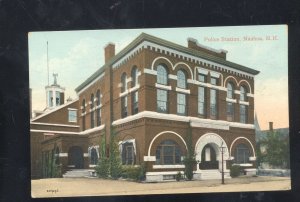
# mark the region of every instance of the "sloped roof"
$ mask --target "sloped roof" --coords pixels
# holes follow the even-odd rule
[[[224,65],[228,66],[237,70],[238,70],[255,75],[256,75],[260,72],[258,71],[245,66],[240,65],[236,63],[231,62],[219,57],[215,56],[193,49],[162,39],[145,33],[142,33],[122,50],[108,61],[108,62],[101,67],[93,74],[89,77],[74,90],[77,92],[81,90],[99,76],[103,73],[106,68],[110,67],[116,62],[120,59],[131,50],[137,46],[144,41],[147,41],[160,45],[179,51],[187,54],[205,59]]]

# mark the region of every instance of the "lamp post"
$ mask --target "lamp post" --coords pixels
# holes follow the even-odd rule
[[[226,184],[224,182],[224,163],[223,165],[224,157],[224,153],[226,148],[227,147],[223,146],[223,140],[220,147],[219,147],[221,154],[221,160],[222,168],[221,166],[222,170],[221,169],[222,177],[222,184]]]

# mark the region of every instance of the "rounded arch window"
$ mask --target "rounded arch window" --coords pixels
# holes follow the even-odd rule
[[[249,161],[250,152],[249,147],[244,144],[241,144],[237,145],[237,146],[235,150],[235,163],[239,164],[248,163]]]
[[[230,82],[228,83],[227,84],[227,98],[233,99],[234,97],[234,88],[232,83]]]
[[[99,106],[101,102],[100,91],[101,90],[97,90],[96,96],[97,102],[97,106]]]
[[[177,86],[180,88],[186,88],[186,75],[184,71],[183,70],[179,70],[177,73]]]
[[[95,107],[94,106],[94,94],[91,94],[91,101],[90,99],[91,104],[91,108]]]
[[[166,68],[162,65],[158,65],[157,70],[157,83],[167,85],[168,81],[168,74]]]
[[[82,113],[86,112],[85,111],[85,99],[83,99],[82,104]]]
[[[138,83],[138,70],[136,66],[135,65],[132,69],[131,73],[132,81],[132,87],[136,86]]]
[[[175,141],[171,140],[164,140],[157,146],[156,151],[156,164],[161,165],[169,165],[180,164],[181,162],[181,155],[182,155],[180,147]]]
[[[242,101],[246,101],[246,97],[247,91],[245,87],[243,86],[241,86],[240,89],[240,100]]]
[[[126,73],[123,73],[121,77],[122,88],[121,91],[124,92],[127,88],[126,75]]]

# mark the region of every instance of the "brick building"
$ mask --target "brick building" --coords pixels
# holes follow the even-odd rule
[[[32,168],[32,177],[42,177],[46,171],[42,171],[42,163],[52,155],[62,166],[63,172],[70,169],[92,169],[96,164],[101,153],[109,150],[110,135],[113,130],[119,144],[123,164],[139,165],[144,161],[147,170],[146,177],[147,181],[159,181],[173,179],[176,173],[184,170],[183,159],[187,151],[187,137],[190,133],[198,164],[194,169],[194,178],[201,179],[221,178],[220,172],[222,165],[220,147],[225,146],[224,156],[225,176],[229,177],[228,165],[233,163],[242,166],[246,171],[256,167],[254,113],[254,76],[260,72],[226,60],[227,51],[214,49],[200,45],[195,39],[189,38],[187,47],[183,46],[143,33],[121,51],[115,55],[115,44],[109,43],[105,48],[105,64],[75,89],[79,98],[61,105],[31,120]]]

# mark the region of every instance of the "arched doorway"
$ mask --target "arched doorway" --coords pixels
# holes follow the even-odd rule
[[[84,167],[84,162],[83,153],[81,147],[77,146],[74,146],[70,148],[68,154],[68,165],[77,169],[80,169]]]
[[[214,169],[218,169],[218,164],[217,157],[216,153],[217,155],[218,149],[217,151],[215,150],[216,146],[217,145],[213,145],[213,143],[210,143],[205,145],[201,153],[201,157],[202,161],[199,164],[199,168],[202,170]]]

